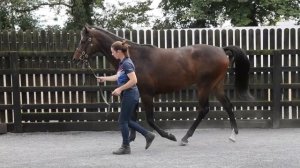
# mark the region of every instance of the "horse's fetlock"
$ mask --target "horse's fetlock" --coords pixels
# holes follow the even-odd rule
[[[187,132],[185,137],[189,138],[190,137],[193,135],[194,131],[189,131]]]

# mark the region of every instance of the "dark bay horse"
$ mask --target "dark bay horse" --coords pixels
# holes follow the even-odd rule
[[[138,80],[138,86],[143,104],[145,109],[147,122],[154,129],[163,137],[171,140],[176,141],[175,136],[163,130],[155,124],[153,113],[153,97],[158,94],[172,92],[180,90],[193,84],[196,86],[199,105],[198,116],[186,134],[181,140],[182,144],[188,143],[188,138],[192,136],[196,128],[209,111],[209,96],[211,93],[215,95],[217,99],[222,105],[228,114],[230,119],[230,123],[233,130],[230,139],[235,142],[235,135],[239,133],[233,111],[233,106],[224,92],[224,81],[230,62],[235,64],[235,86],[239,96],[245,100],[253,99],[249,92],[248,85],[249,71],[250,63],[244,51],[238,47],[232,46],[221,48],[213,46],[200,44],[178,48],[170,49],[164,49],[149,45],[140,45],[127,40],[130,46],[129,50],[129,54],[136,67],[136,73]],[[73,56],[73,60],[83,60],[87,59],[95,53],[99,52],[103,53],[111,64],[116,68],[118,67],[118,61],[111,54],[111,47],[112,43],[118,40],[123,41],[124,39],[115,35],[112,33],[101,28],[95,27],[85,26],[81,33],[81,41]],[[134,140],[136,134],[131,132],[130,139]]]

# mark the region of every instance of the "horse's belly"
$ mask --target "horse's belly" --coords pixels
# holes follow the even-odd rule
[[[161,83],[157,85],[155,90],[156,90],[157,93],[167,93],[181,90],[182,89],[189,87],[192,83],[188,83],[187,81],[180,81],[172,82],[172,84],[169,80],[167,83]]]

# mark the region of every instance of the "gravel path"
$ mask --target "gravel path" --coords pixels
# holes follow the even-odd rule
[[[132,155],[119,156],[113,155],[110,152],[120,146],[121,136],[118,132],[67,132],[45,133],[23,133],[19,134],[11,133],[0,135],[0,167],[5,168],[107,168],[187,168],[282,168],[300,168],[300,129],[294,128],[292,129],[240,129],[240,133],[237,137],[237,142],[233,143],[228,140],[231,130],[227,129],[197,129],[194,135],[187,146],[179,146],[177,142],[170,141],[157,135],[152,145],[148,150],[144,150],[145,142],[144,138],[139,134],[137,138],[131,145]],[[177,139],[181,139],[187,130],[181,129],[168,130],[175,135]]]

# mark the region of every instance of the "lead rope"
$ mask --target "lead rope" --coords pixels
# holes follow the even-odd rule
[[[108,109],[106,115],[107,116],[108,116],[110,112],[110,108],[111,104],[109,102],[108,104],[107,98],[105,98],[103,90],[101,86],[102,85],[99,85],[100,93],[101,96],[105,103],[108,107],[107,106]],[[93,69],[92,69],[88,60],[84,60],[84,62],[88,67],[91,71],[96,79],[97,79],[98,76],[96,75]]]

